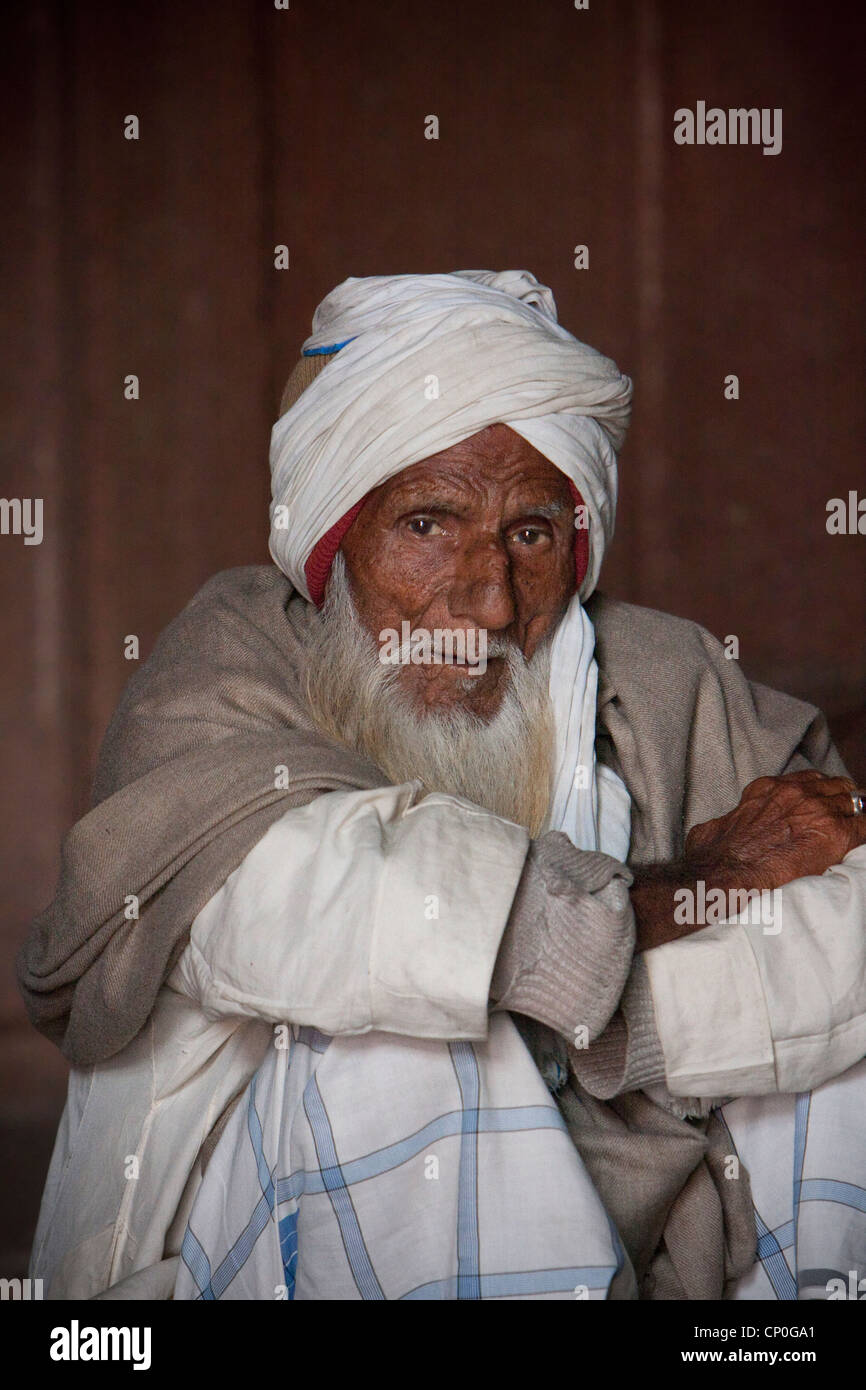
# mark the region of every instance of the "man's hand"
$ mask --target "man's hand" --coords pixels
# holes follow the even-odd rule
[[[722,817],[694,826],[686,837],[684,861],[698,869],[726,869],[740,876],[743,886],[772,890],[801,877],[821,874],[860,844],[866,843],[866,814],[855,815],[852,797],[857,785],[847,778],[830,777],[813,769],[775,777],[760,777],[746,786],[738,806]]]
[[[746,786],[738,806],[724,816],[693,826],[686,838],[683,862],[635,868],[631,896],[637,924],[636,950],[646,950],[700,930],[706,923],[682,924],[674,921],[675,893],[684,887],[693,890],[700,879],[708,889],[772,890],[801,877],[820,874],[841,861],[849,851],[866,842],[866,814],[855,814],[852,796],[857,786],[847,778],[829,777],[813,769],[777,777],[761,777]]]

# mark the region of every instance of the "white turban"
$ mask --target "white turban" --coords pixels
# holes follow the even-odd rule
[[[578,340],[557,323],[553,294],[527,271],[462,271],[451,274],[350,277],[331,292],[315,311],[312,333],[301,349],[306,357],[338,351],[273,427],[270,454],[272,485],[270,552],[276,564],[305,597],[311,597],[303,568],[318,541],[375,487],[412,464],[437,453],[495,423],[507,423],[576,484],[589,512],[589,565],[579,593],[584,600],[595,588],[605,547],[612,538],[617,494],[616,457],[628,425],[632,385],[612,361]]]
[[[632,385],[615,364],[558,325],[553,294],[527,271],[462,271],[451,274],[350,277],[321,301],[302,351],[304,358],[335,354],[273,427],[270,454],[272,485],[270,554],[299,592],[311,599],[305,567],[316,545],[375,487],[410,466],[494,424],[505,422],[573,481],[589,510],[589,567],[553,639],[550,688],[556,733],[556,764],[549,827],[564,830],[581,849],[600,848],[625,861],[629,842],[630,798],[613,771],[597,765],[594,751],[597,683],[593,627],[581,603],[595,588],[604,551],[613,534],[617,492],[616,451],[622,444],[629,419]]]

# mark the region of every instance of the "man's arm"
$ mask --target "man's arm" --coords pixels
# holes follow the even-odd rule
[[[418,783],[369,791],[328,793],[276,821],[194,921],[189,942],[168,983],[197,1001],[211,1017],[253,1017],[311,1025],[333,1034],[357,1034],[375,1030],[442,1039],[485,1038],[490,995],[510,998],[507,1007],[578,1020],[598,1037],[616,1008],[631,966],[635,922],[628,896],[629,870],[608,855],[578,851],[563,834],[549,834],[530,844],[526,830],[456,798],[438,794],[422,796]]]
[[[761,778],[750,784],[734,812],[691,829],[682,863],[636,869],[631,894],[637,920],[637,957],[620,1007],[604,1034],[586,1054],[571,1054],[580,1080],[603,1099],[663,1077],[675,1096],[741,1094],[808,1089],[846,1069],[866,1051],[866,844],[866,816],[854,815],[850,781],[806,770],[780,778]],[[738,912],[714,906],[720,899],[729,906],[745,903],[750,892],[753,904]],[[706,915],[683,911],[683,903],[707,905]],[[660,1042],[665,1066],[657,1075]]]
[[[749,911],[644,954],[665,1061],[666,1084],[673,1095],[740,1095],[806,1091],[843,1072],[866,1055],[866,846],[858,846],[824,873],[800,878],[775,891],[772,910],[765,919]]]
[[[637,921],[637,951],[649,950],[693,933],[697,927],[724,920],[728,912],[715,910],[720,894],[729,902],[731,893],[770,892],[803,877],[822,874],[866,840],[866,815],[855,816],[852,799],[855,783],[844,777],[829,777],[811,768],[781,777],[760,777],[745,787],[740,802],[729,814],[692,827],[687,837],[683,860],[677,864],[651,865],[635,869],[631,895]],[[682,910],[689,900],[711,905],[704,921],[695,924],[694,915]]]

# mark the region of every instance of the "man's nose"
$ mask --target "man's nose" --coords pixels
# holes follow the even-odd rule
[[[452,618],[471,621],[476,627],[495,631],[505,629],[513,623],[517,615],[512,584],[510,560],[504,543],[496,537],[487,541],[474,543],[466,548],[459,557],[456,571],[449,595],[449,607]]]

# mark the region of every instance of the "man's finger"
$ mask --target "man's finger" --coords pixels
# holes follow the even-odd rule
[[[856,784],[852,779],[843,777],[827,777],[816,783],[808,784],[810,790],[813,794],[831,797],[841,796],[847,798],[852,806],[851,797],[857,790]]]
[[[855,783],[849,778],[837,775],[827,775],[816,769],[805,769],[800,771],[786,774],[779,780],[784,784],[793,783],[800,785],[818,794],[832,795],[844,790],[854,791]]]
[[[773,795],[773,793],[784,788],[796,789],[803,793],[825,797],[850,796],[856,789],[856,785],[850,778],[825,774],[816,769],[804,769],[799,771],[785,774],[776,777],[768,776],[760,777],[747,784],[742,793],[741,800],[749,800]]]

